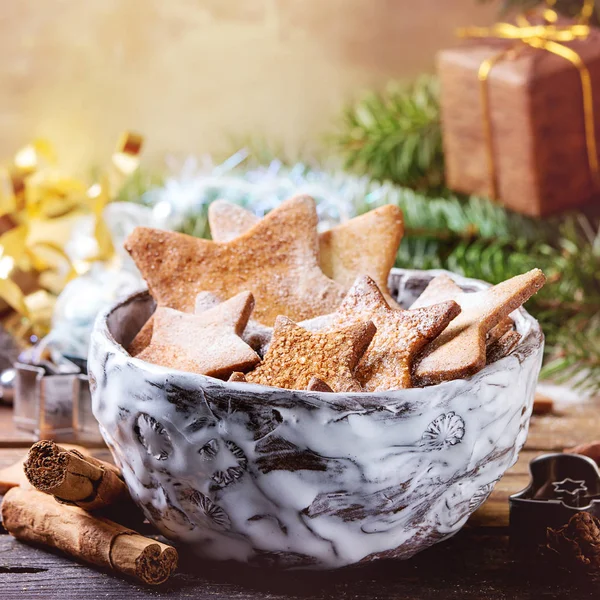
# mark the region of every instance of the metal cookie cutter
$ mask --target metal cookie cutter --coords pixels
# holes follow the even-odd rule
[[[509,497],[510,513],[510,547],[516,554],[533,556],[540,545],[546,545],[546,532],[549,527],[555,529],[567,524],[571,517],[578,512],[584,511],[600,518],[600,472],[595,462],[591,459],[582,455],[558,453],[540,456],[530,462],[531,482],[527,488]]]
[[[15,363],[16,373],[14,395],[14,422],[17,427],[30,432],[38,439],[52,439],[65,442],[95,441],[100,440],[98,425],[91,412],[91,400],[87,372],[84,364],[76,364],[72,361],[63,357],[58,363],[41,360],[36,364]]]

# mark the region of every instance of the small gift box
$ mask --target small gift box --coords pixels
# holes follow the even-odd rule
[[[515,24],[499,23],[489,28],[469,28],[460,32],[460,36],[477,40],[460,48],[442,51],[438,56],[438,71],[441,82],[441,105],[447,184],[452,190],[495,197],[509,208],[528,215],[541,216],[581,205],[597,196],[600,189],[597,144],[600,116],[600,31],[586,25],[590,3],[586,2],[584,13],[578,22],[557,20],[556,13],[548,9],[543,14],[543,20],[520,16]]]

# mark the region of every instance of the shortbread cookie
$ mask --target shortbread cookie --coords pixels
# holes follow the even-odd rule
[[[149,346],[152,338],[154,314],[144,324],[127,349],[128,353],[133,357],[138,356],[143,350]]]
[[[149,346],[139,354],[136,358],[167,367],[217,377],[227,378],[232,372],[248,369],[260,362],[260,358],[240,337],[252,311],[254,300],[250,292],[243,292],[226,301],[197,315],[185,313],[172,309],[160,306],[155,310],[152,338]]]
[[[241,335],[242,339],[254,350],[262,357],[265,354],[272,335],[272,327],[265,326],[253,319],[249,319]],[[218,297],[210,292],[200,292],[196,298],[195,307],[195,314],[199,314],[219,304],[221,301]]]
[[[330,393],[334,391],[322,380],[317,377],[312,376],[309,381],[306,390],[316,392],[326,392]],[[240,372],[234,372],[227,381],[232,382],[248,382],[245,374]]]
[[[490,364],[508,355],[516,347],[522,336],[517,332],[513,330],[509,330],[493,343],[488,345],[486,349],[486,363]]]
[[[247,382],[246,378],[244,373],[236,371],[231,374],[228,380],[230,382]]]
[[[194,304],[194,314],[200,314],[217,306],[222,303],[222,300],[216,295],[211,292],[206,291],[202,291],[197,294]]]
[[[386,205],[347,221],[321,234],[319,239],[321,268],[327,275],[348,289],[354,284],[358,275],[369,275],[386,295],[389,274],[394,264],[404,230],[402,210],[393,205]]]
[[[263,324],[272,325],[278,315],[284,314],[297,321],[334,311],[344,297],[344,288],[323,274],[318,264],[317,216],[314,200],[307,196],[298,196],[287,201],[272,211],[245,234],[227,243],[218,243],[177,233],[141,227],[136,228],[124,244],[135,261],[158,305],[186,312],[193,311],[195,298],[199,291],[210,291],[222,298],[229,298],[235,294],[249,289],[253,292],[256,302],[254,318]]]
[[[412,387],[411,375],[412,363],[419,351],[444,330],[460,311],[458,304],[451,300],[428,307],[411,310],[397,310],[389,307],[375,282],[369,276],[360,276],[356,281],[338,310],[334,315],[332,327],[351,324],[357,321],[371,320],[375,325],[377,331],[368,349],[360,361],[356,370],[356,377],[363,386],[366,391],[379,391]]]
[[[280,315],[275,322],[272,342],[262,363],[255,369],[246,375],[247,382],[288,389],[305,390],[314,377],[324,381],[334,392],[355,392],[362,391],[361,385],[354,377],[355,368],[375,334],[375,327],[371,321],[358,322],[344,328],[322,333],[312,333],[302,328],[286,317]]]
[[[151,316],[142,327],[127,349],[131,356],[136,356],[146,348],[150,343],[152,338],[153,324],[153,316]],[[194,313],[198,314],[215,306],[220,303],[219,298],[210,292],[200,292],[196,297]]]
[[[399,307],[388,293],[387,283],[389,274],[394,263],[404,230],[402,211],[394,205],[385,205],[343,223],[319,235],[319,261],[321,268],[325,274],[349,290],[358,275],[370,275],[395,309]],[[261,221],[254,214],[238,205],[218,199],[209,206],[208,216],[212,239],[216,241],[229,241],[241,235]]]
[[[412,304],[411,309],[424,307],[447,300],[455,300],[460,304],[459,300],[465,292],[462,289],[452,278],[445,274],[440,274],[431,280],[428,285],[416,301]],[[496,326],[489,331],[486,338],[486,344],[491,345],[506,333],[513,328],[514,322],[510,317],[506,317]]]
[[[320,392],[325,392],[329,393],[333,391],[329,385],[322,380],[317,377],[313,376],[310,380],[306,389],[307,391]]]
[[[208,208],[208,221],[212,240],[216,242],[228,242],[244,234],[260,221],[260,218],[250,211],[237,204],[229,202],[225,200],[220,199],[211,202]]]
[[[241,336],[246,343],[262,357],[265,355],[272,336],[272,327],[263,325],[255,320],[250,319],[247,324]],[[151,316],[136,336],[130,345],[127,350],[131,356],[136,356],[149,345],[152,336],[153,322],[153,316]],[[220,303],[220,300],[213,294],[209,292],[200,292],[197,298],[194,313],[198,314]]]
[[[472,293],[464,293],[455,300],[461,305],[462,312],[425,350],[414,371],[414,376],[420,385],[434,384],[449,380],[468,377],[483,368],[486,362],[486,336],[489,331],[525,302],[543,286],[546,278],[540,269],[534,269],[529,272],[515,277],[483,291]]]

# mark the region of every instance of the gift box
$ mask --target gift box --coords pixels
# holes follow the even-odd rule
[[[600,180],[596,142],[600,127],[600,31],[581,23],[561,20],[557,23],[525,21],[523,16],[517,25],[501,23],[489,28],[471,28],[463,31],[463,37],[473,38],[462,47],[441,51],[438,56],[438,71],[441,83],[441,106],[447,185],[455,191],[493,197],[515,211],[534,216],[542,216],[582,205],[599,196]]]

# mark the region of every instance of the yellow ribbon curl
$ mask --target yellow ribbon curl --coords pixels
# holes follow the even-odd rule
[[[592,84],[589,70],[576,51],[563,44],[577,40],[584,40],[589,36],[590,30],[589,22],[594,10],[594,0],[585,0],[581,11],[575,23],[561,25],[557,24],[558,14],[552,9],[557,0],[546,0],[546,7],[542,13],[544,24],[532,24],[524,13],[516,17],[516,24],[508,23],[497,23],[490,27],[470,27],[457,30],[458,36],[464,38],[486,38],[514,40],[515,44],[482,62],[478,71],[483,117],[483,126],[489,172],[491,183],[491,198],[498,198],[497,175],[493,149],[493,136],[491,118],[488,79],[494,65],[506,58],[522,44],[532,48],[545,50],[568,61],[575,66],[579,73],[583,95],[583,109],[586,146],[589,167],[594,185],[600,189],[600,172],[595,131]]]
[[[55,297],[69,280],[87,270],[93,261],[110,259],[115,255],[110,233],[103,217],[103,209],[111,198],[111,191],[137,169],[143,138],[138,134],[126,132],[121,137],[112,158],[112,168],[90,187],[78,179],[67,176],[58,169],[54,150],[49,142],[39,139],[20,150],[15,156],[12,164],[0,173],[0,293],[0,299],[16,311],[25,323],[23,331],[31,329],[38,335],[46,333]],[[88,251],[83,260],[72,260],[65,249],[74,230],[85,216],[93,218],[93,232]],[[35,291],[23,291],[23,279],[28,280],[25,287],[34,287]]]

